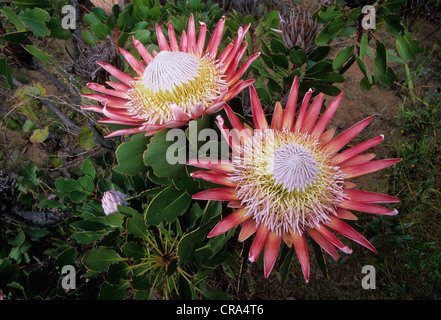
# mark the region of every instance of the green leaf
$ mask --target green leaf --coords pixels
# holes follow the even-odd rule
[[[48,12],[40,8],[35,8],[33,9],[28,9],[21,15],[21,19],[26,26],[30,28],[35,35],[40,36],[50,36],[50,31],[46,25],[50,20],[50,16]]]
[[[48,137],[49,135],[49,129],[47,125],[44,129],[38,129],[34,130],[34,131],[30,138],[30,142],[36,144],[44,142]]]
[[[148,10],[148,14],[147,16],[149,20],[158,21],[161,17],[161,13],[162,15],[161,9],[157,7],[153,7]]]
[[[342,15],[342,11],[337,7],[339,6],[328,6],[325,11],[319,11],[318,14],[318,18],[319,18],[321,22],[328,22],[336,18],[341,15]]]
[[[326,58],[330,52],[331,50],[331,46],[319,46],[313,50],[308,56],[308,59],[312,61],[316,61],[317,62]]]
[[[144,44],[146,44],[150,41],[151,37],[151,32],[148,30],[137,30],[136,32],[135,30],[134,36],[137,40]]]
[[[85,231],[99,231],[104,230],[108,227],[104,224],[104,219],[100,217],[98,219],[94,217],[90,218],[89,218],[82,220],[75,221],[70,224],[70,228],[71,227],[76,230]]]
[[[121,48],[125,46],[125,42],[126,43],[128,39],[131,34],[127,32],[121,32],[118,39],[118,47],[122,47]]]
[[[59,190],[63,192],[68,193],[75,191],[82,191],[82,189],[81,187],[76,180],[69,178],[71,179],[66,179],[60,178],[56,180],[55,181],[55,187]]]
[[[97,23],[101,22],[101,20],[93,13],[87,13],[89,14],[85,14],[83,20],[84,18],[84,22],[90,26],[91,26]]]
[[[264,54],[261,54],[260,56],[268,68],[272,69],[274,68],[274,64],[272,59],[268,56]]]
[[[381,74],[378,75],[378,79],[386,88],[390,88],[394,83],[395,79],[396,81],[396,76],[392,68],[390,67],[388,67],[385,75]],[[377,75],[376,76],[377,78]]]
[[[366,33],[364,33],[361,40],[360,45],[360,51],[359,55],[361,58],[362,59],[364,58],[368,44],[368,34]]]
[[[81,34],[83,38],[87,43],[93,47],[97,46],[96,45],[96,43],[91,33],[92,32],[88,32],[82,31]]]
[[[370,82],[369,84],[369,80],[365,77],[364,76],[360,82],[360,90],[364,92],[366,92],[370,91],[372,85],[371,84]]]
[[[277,54],[273,54],[271,57],[274,63],[278,66],[284,69],[286,69],[289,67],[289,63],[288,59],[285,54],[279,53]]]
[[[127,220],[127,230],[132,234],[137,237],[144,238],[148,237],[149,235],[147,231],[147,226],[143,218],[142,218],[138,216],[133,216],[135,217],[129,217]]]
[[[322,250],[321,246],[314,241],[311,241],[312,246],[315,254],[316,260],[322,273],[326,280],[327,278],[328,280],[328,273],[326,264],[326,260],[325,260],[323,251]]]
[[[308,58],[308,57],[305,52],[301,49],[296,49],[298,50],[292,49],[291,50],[289,53],[289,57],[290,57],[292,62],[296,64],[301,65],[305,63]]]
[[[59,19],[55,18],[51,18],[47,25],[47,26],[50,30],[50,37],[57,38],[65,40],[72,38],[72,34],[70,31],[63,28],[61,23]]]
[[[319,73],[315,74],[312,76],[310,76],[311,78],[320,80],[333,83],[340,83],[344,81],[344,76],[336,72],[331,72],[329,73]]]
[[[361,71],[362,71],[369,83],[372,83],[372,76],[368,68],[363,60],[357,55],[356,56],[356,61]]]
[[[336,95],[340,94],[341,90],[335,86],[327,84],[317,84],[312,87],[316,90],[316,91],[321,92],[327,95],[334,96],[338,96]]]
[[[120,279],[118,283],[119,284],[114,284],[104,283],[101,287],[100,295],[99,296],[99,300],[124,300],[126,297],[126,290],[130,287],[130,283],[129,281],[124,279]]]
[[[283,89],[282,88],[276,81],[270,78],[269,77],[267,85],[269,89],[274,93],[278,93],[282,92]]]
[[[55,266],[61,268],[66,265],[75,265],[76,260],[78,253],[76,248],[72,247],[65,249],[64,251],[59,254],[55,261]]]
[[[49,0],[16,0],[12,2],[19,7],[23,8],[24,7],[38,7],[45,8],[49,6],[50,5]]]
[[[268,56],[271,56],[272,52],[271,51],[267,45],[264,41],[262,41],[260,42],[261,46],[261,50],[264,52],[262,53]]]
[[[84,191],[91,193],[93,192],[95,188],[92,178],[88,176],[83,176],[78,179],[78,182]]]
[[[136,210],[130,207],[121,206],[117,206],[119,213],[129,216],[134,216],[141,217],[141,214]]]
[[[107,15],[104,9],[103,9],[99,7],[93,7],[92,9],[92,13],[101,21],[107,19]]]
[[[37,172],[37,168],[34,162],[32,162],[27,166],[29,167],[21,169],[18,173],[19,177],[18,178],[19,185],[25,188],[31,189],[31,190],[37,187],[41,182],[41,181],[38,176]]]
[[[82,261],[85,267],[90,270],[95,271],[106,271],[110,265],[121,261],[121,257],[113,249],[105,247],[99,247],[92,250],[87,253],[84,257]]]
[[[185,166],[184,169],[179,176],[172,178],[173,185],[179,190],[185,191],[188,195],[193,195],[201,191],[200,186],[201,181],[203,183],[202,179],[196,179],[190,176],[191,172],[200,171],[200,169],[195,167],[189,166]]]
[[[105,233],[100,232],[80,231],[82,232],[77,232],[72,235],[73,238],[80,244],[90,244],[100,240],[104,237]]]
[[[10,244],[16,247],[18,247],[22,245],[25,242],[26,238],[26,237],[23,231],[20,231],[16,237],[15,237],[13,241],[10,242]]]
[[[0,40],[11,43],[16,44],[21,44],[24,42],[31,32],[28,30],[24,30],[26,31],[19,31],[9,32],[5,34],[0,36]]]
[[[355,25],[351,25],[352,21],[351,21],[347,23],[338,35],[339,38],[348,38],[352,37],[352,36],[355,32],[356,34],[357,28]]]
[[[331,62],[327,61],[320,61],[314,64],[305,71],[305,75],[310,76],[330,72],[333,70]]]
[[[189,0],[188,2],[188,6],[192,13],[193,12],[194,12],[202,10],[204,6],[201,0]]]
[[[93,34],[96,38],[98,40],[104,40],[108,34],[109,36],[111,32],[111,30],[105,23],[99,22],[97,23],[96,23],[91,26],[91,30]]]
[[[0,74],[2,74],[6,78],[8,85],[11,90],[15,88],[14,87],[12,79],[7,61],[8,60],[4,57],[3,57],[1,58],[0,59]]]
[[[355,8],[353,9],[349,12],[348,17],[352,20],[356,20],[361,14],[361,8]]]
[[[126,32],[131,32],[132,24],[131,15],[129,11],[130,10],[125,10],[119,14],[117,22],[118,28],[120,30]]]
[[[125,243],[121,248],[122,252],[123,252],[125,257],[128,258],[132,258],[136,261],[146,257],[147,253],[146,249],[139,243],[138,242],[130,241],[132,242]]]
[[[286,56],[288,52],[288,50],[283,42],[275,38],[273,38],[270,42],[270,46],[273,53],[280,53]]]
[[[110,266],[106,276],[106,282],[111,285],[114,286],[119,284],[121,279],[127,277],[130,271],[130,267],[123,260],[119,262]]]
[[[27,51],[37,58],[45,62],[50,61],[48,60],[52,58],[50,55],[43,52],[41,50],[34,46],[30,45],[27,45],[23,46],[26,51]]]
[[[388,15],[383,17],[385,22],[385,25],[387,29],[390,33],[396,37],[399,37],[402,33],[404,29],[403,25],[401,23],[402,17],[399,15]]]
[[[26,30],[26,26],[15,13],[11,8],[7,7],[3,7],[0,11],[1,12],[2,12],[5,17],[16,27],[18,31],[24,31]]]
[[[342,68],[346,61],[348,61],[350,57],[354,54],[354,47],[356,46],[349,46],[339,51],[335,57],[333,61],[333,68],[334,70],[338,70]]]
[[[0,279],[7,279],[9,283],[8,285],[12,285],[13,281],[17,279],[20,272],[19,264],[15,264],[9,259],[1,259],[0,262]]]
[[[133,135],[128,142],[124,142],[117,148],[116,153],[118,164],[114,169],[118,173],[126,175],[135,175],[139,173],[143,173],[147,171],[147,169],[143,161],[143,154],[147,147],[147,143],[149,142],[150,138],[146,137],[144,133],[138,133],[140,134]]]
[[[184,191],[177,190],[174,186],[168,186],[162,191],[156,195],[150,203],[145,213],[146,220],[148,224],[154,225],[158,225],[165,220],[169,222],[173,222],[175,220],[180,216],[186,212],[190,205],[191,201],[191,197]]]
[[[281,282],[281,286],[283,287],[285,283],[288,273],[289,270],[293,259],[292,259],[294,252],[294,248],[290,248],[290,249],[284,260],[284,261],[280,269]]]
[[[271,98],[269,93],[268,92],[268,91],[264,85],[255,83],[254,85],[255,87],[256,92],[257,92],[263,106],[264,105],[270,105],[271,103]]]
[[[165,129],[160,131],[153,137],[148,145],[143,157],[145,165],[150,166],[153,168],[155,175],[162,177],[175,177],[181,174],[185,168],[187,154],[186,149],[187,138],[183,135],[177,135],[177,141],[174,141],[175,138],[172,133],[175,132]],[[169,163],[173,161],[177,163]]]
[[[403,6],[406,4],[406,0],[388,0],[390,1],[385,1],[382,5],[383,7],[388,9],[392,11],[397,11]]]
[[[386,74],[387,70],[387,58],[386,49],[384,45],[380,42],[377,39],[376,44],[377,52],[375,60],[374,58],[374,63],[375,65],[378,69],[381,74]]]
[[[338,35],[345,25],[346,24],[346,20],[344,17],[340,16],[333,21],[329,23],[321,30],[317,36],[315,41],[317,45],[325,45],[329,43],[331,41]]]
[[[78,136],[78,143],[80,147],[84,149],[89,150],[97,146],[94,140],[95,137],[92,131],[86,126],[85,126],[81,128],[81,131]]]
[[[214,218],[208,222],[200,227],[188,233],[182,237],[178,244],[178,249],[179,263],[185,263],[191,260],[193,257],[197,244],[205,239],[207,235],[209,229],[212,228],[215,223],[218,222],[218,219]]]
[[[417,55],[425,51],[424,47],[420,47],[419,45],[419,41],[411,38],[410,34],[407,31],[406,34],[396,39],[396,44],[397,50],[398,52],[401,57],[408,61],[412,61]]]
[[[82,166],[82,170],[85,175],[89,176],[92,180],[94,179],[96,175],[96,171],[92,161],[90,158],[83,162]]]
[[[204,145],[206,141],[205,137],[206,136],[202,137],[201,132],[205,129],[210,129],[210,115],[203,115],[202,118],[196,119],[189,122],[188,127],[185,131],[185,134],[188,140],[189,152],[189,159],[193,159],[198,158],[198,152],[203,145]]]
[[[35,123],[27,119],[24,124],[23,127],[23,131],[25,132],[29,132],[36,128],[38,126]]]

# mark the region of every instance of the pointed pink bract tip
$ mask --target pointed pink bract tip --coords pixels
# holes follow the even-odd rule
[[[352,254],[353,250],[347,246],[345,246],[341,248],[341,251],[347,254]]]

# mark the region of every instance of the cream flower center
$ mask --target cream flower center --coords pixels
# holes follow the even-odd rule
[[[228,88],[223,78],[219,64],[209,56],[200,57],[183,52],[160,51],[147,66],[142,77],[135,81],[127,92],[130,99],[128,103],[129,111],[133,116],[144,120],[148,123],[161,125],[170,121],[176,120],[176,116],[171,107],[177,108],[191,117],[196,107],[206,109],[220,96],[221,92]]]
[[[257,224],[263,223],[266,227],[280,234],[288,232],[302,234],[305,227],[318,227],[320,222],[327,222],[330,214],[336,214],[336,207],[343,199],[343,177],[338,167],[332,166],[331,156],[323,150],[321,144],[307,134],[295,133],[287,131],[275,131],[271,129],[256,130],[254,136],[250,138],[242,145],[240,154],[233,158],[234,172],[228,178],[237,183],[237,194],[242,206],[248,209],[248,215],[253,217]]]
[[[193,80],[198,76],[198,72],[201,64],[195,56],[184,52],[179,52],[161,51],[156,56],[152,62],[147,66],[142,77],[142,82],[146,88],[148,88],[154,92],[173,90],[173,88]]]
[[[318,163],[313,157],[310,151],[304,147],[295,143],[290,144],[285,144],[275,149],[273,158],[271,162],[272,164],[269,168],[274,177],[275,185],[282,185],[289,191],[297,190],[298,191],[304,191],[306,187],[312,184],[316,179],[319,173]]]

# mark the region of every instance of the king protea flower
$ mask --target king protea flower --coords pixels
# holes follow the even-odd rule
[[[364,119],[334,138],[334,129],[325,130],[342,98],[342,93],[334,99],[319,118],[319,113],[325,96],[321,92],[309,106],[312,90],[307,91],[296,117],[298,82],[295,78],[285,109],[277,102],[271,124],[267,122],[254,86],[250,87],[251,105],[255,129],[243,124],[227,105],[224,109],[233,128],[230,132],[221,116],[217,116],[217,123],[233,150],[230,162],[214,162],[189,161],[189,164],[209,170],[196,172],[191,176],[226,186],[221,188],[206,190],[194,195],[194,199],[229,201],[229,206],[238,209],[223,219],[213,228],[207,237],[214,237],[242,224],[238,241],[243,241],[255,233],[255,237],[249,252],[249,261],[255,262],[264,246],[264,276],[268,277],[275,263],[282,240],[290,247],[294,245],[306,281],[309,281],[309,259],[306,241],[307,234],[334,258],[338,259],[337,248],[345,253],[352,253],[351,249],[342,243],[331,230],[335,231],[375,252],[377,251],[364,237],[343,221],[357,219],[349,210],[385,215],[394,215],[399,212],[372,203],[396,203],[399,199],[388,195],[355,189],[355,184],[350,179],[382,169],[398,162],[402,159],[371,160],[376,155],[362,152],[384,141],[382,135],[340,151],[369,124],[373,116]]]
[[[143,132],[147,135],[151,135],[164,128],[175,128],[181,126],[205,113],[210,114],[217,112],[222,107],[224,102],[229,100],[254,82],[254,80],[241,81],[241,77],[260,53],[253,54],[239,69],[240,61],[247,47],[246,43],[242,44],[249,27],[244,28],[240,27],[236,39],[227,45],[223,51],[218,56],[218,49],[221,41],[225,20],[224,16],[217,25],[206,47],[207,26],[200,21],[201,26],[198,37],[196,33],[194,19],[191,14],[187,32],[184,30],[178,44],[172,24],[168,23],[168,42],[159,26],[155,25],[160,52],[149,53],[142,43],[133,38],[134,45],[145,63],[140,61],[123,48],[119,50],[136,73],[134,77],[126,74],[106,63],[97,62],[107,71],[121,82],[106,82],[113,90],[93,82],[86,85],[101,94],[83,94],[88,98],[99,101],[103,106],[90,105],[82,108],[102,113],[107,117],[99,121],[103,123],[112,123],[132,126],[131,128],[114,131],[106,136],[107,137]]]

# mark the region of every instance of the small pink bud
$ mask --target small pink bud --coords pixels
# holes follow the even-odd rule
[[[119,205],[128,206],[129,204],[125,201],[128,197],[128,196],[120,192],[115,190],[111,190],[111,191],[104,192],[104,194],[102,200],[101,199],[103,210],[104,208],[104,213],[107,215],[115,213],[119,213],[118,212],[117,206]]]

